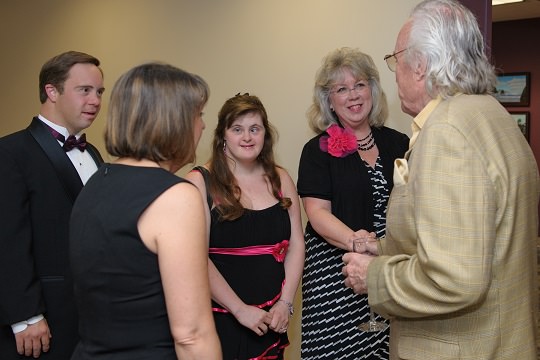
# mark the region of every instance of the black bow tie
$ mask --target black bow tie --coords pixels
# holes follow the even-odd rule
[[[67,152],[71,150],[76,147],[82,152],[84,152],[86,148],[87,144],[86,140],[86,136],[87,135],[83,134],[78,139],[73,135],[69,135],[68,138],[63,141],[61,140],[65,138],[60,133],[59,135],[62,136],[62,139],[57,139],[64,143],[63,144],[63,149]]]
[[[67,152],[71,150],[76,147],[82,152],[84,152],[86,148],[87,144],[86,139],[86,135],[82,134],[78,139],[73,135],[69,135],[67,139],[61,134],[52,128],[47,126],[53,136],[59,141],[63,143],[62,148]]]

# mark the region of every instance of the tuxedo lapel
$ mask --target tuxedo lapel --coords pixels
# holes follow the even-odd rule
[[[97,149],[91,144],[89,143],[87,143],[87,147],[86,149],[91,156],[95,162],[98,168],[99,168],[101,164],[103,164],[104,161]]]
[[[76,170],[70,160],[66,155],[64,150],[59,145],[57,141],[46,127],[46,125],[35,117],[27,129],[38,143],[50,160],[57,173],[60,180],[69,197],[74,201],[82,188],[83,184]]]

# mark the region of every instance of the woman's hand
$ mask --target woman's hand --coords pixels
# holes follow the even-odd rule
[[[372,255],[378,255],[378,239],[375,232],[368,232],[362,229],[353,233],[348,241],[350,242],[349,249],[350,252],[364,253],[368,253]],[[355,243],[358,246],[355,249]],[[359,241],[360,238],[363,241]]]
[[[267,333],[268,329],[268,325],[272,323],[272,314],[256,307],[248,305],[244,305],[234,314],[235,318],[244,326],[254,331],[257,335],[261,336]]]
[[[270,310],[269,313],[272,314],[272,320],[269,326],[270,329],[278,333],[284,333],[287,331],[289,320],[289,307],[286,302],[282,301],[277,301]]]

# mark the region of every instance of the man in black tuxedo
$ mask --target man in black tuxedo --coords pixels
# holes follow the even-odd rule
[[[0,245],[0,360],[20,359],[29,356],[59,360],[68,360],[78,340],[78,325],[68,258],[68,227],[72,205],[82,187],[103,161],[97,149],[85,141],[83,130],[90,126],[98,114],[101,106],[101,98],[104,91],[102,73],[99,60],[87,54],[70,51],[54,57],[44,64],[39,75],[40,111],[27,128],[0,139]]]

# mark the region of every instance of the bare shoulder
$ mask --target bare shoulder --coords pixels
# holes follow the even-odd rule
[[[279,167],[277,167],[277,171],[280,177],[282,190],[285,194],[292,194],[290,193],[296,194],[296,187],[290,175],[286,169]]]
[[[170,201],[175,202],[178,200],[188,200],[191,198],[199,198],[200,196],[199,190],[198,190],[196,185],[190,181],[184,181],[176,184],[172,186],[164,192],[162,194],[159,198],[165,202]]]
[[[178,228],[189,229],[199,226],[204,229],[204,209],[202,199],[200,193],[194,184],[187,182],[179,182],[166,190],[150,204],[140,217],[138,225],[139,232],[142,240],[150,250],[156,253],[158,248],[158,242],[164,244],[178,238]]]
[[[184,176],[185,179],[189,181],[195,185],[200,189],[204,189],[205,187],[204,179],[203,175],[200,170],[196,169],[193,169]],[[203,168],[207,169],[206,167]]]
[[[287,170],[281,167],[276,167],[276,168],[281,180],[284,181],[282,180],[292,181],[292,179],[290,175]]]
[[[181,211],[183,212],[187,210],[196,211],[201,200],[201,196],[199,191],[195,185],[186,181],[184,182],[180,182],[172,186],[166,190],[159,196],[155,199],[153,203],[147,208],[145,212],[147,216],[158,217],[164,216],[168,219],[172,218]]]

